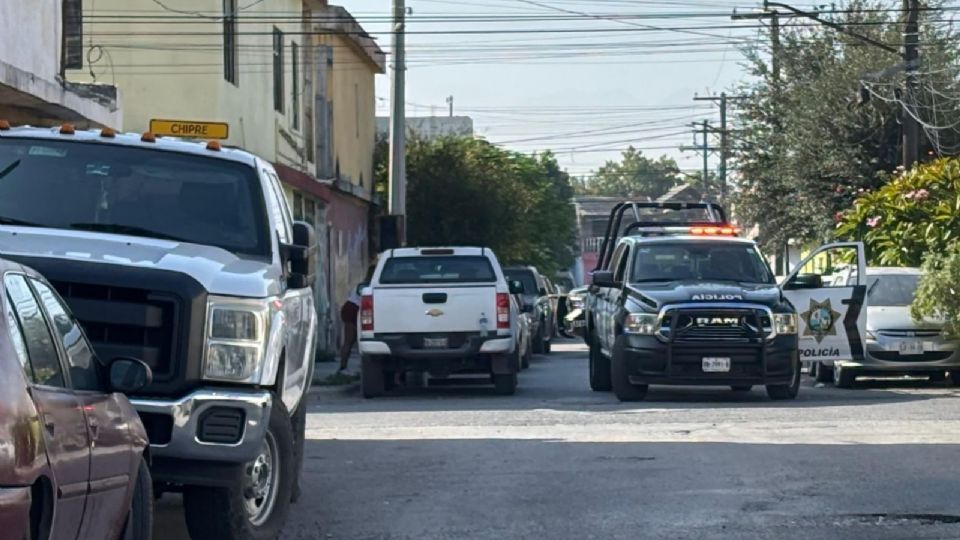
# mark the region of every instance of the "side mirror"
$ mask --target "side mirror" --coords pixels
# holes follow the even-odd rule
[[[788,281],[784,288],[788,290],[807,289],[813,289],[822,288],[824,285],[821,275],[817,274],[799,274]]]
[[[313,283],[316,271],[316,236],[314,228],[308,223],[296,220],[293,224],[293,244],[283,246],[283,251],[285,258],[290,264],[290,273],[288,277],[288,286],[297,289],[310,287]]]
[[[613,272],[604,270],[599,270],[594,272],[593,271],[592,280],[594,286],[601,287],[606,287],[611,288],[620,286],[615,281]]]
[[[526,303],[521,306],[521,313],[533,313],[535,309],[534,305],[532,304],[526,304]]]
[[[548,292],[546,288],[540,288],[538,291],[539,296],[547,296],[548,294]]]
[[[523,285],[521,281],[515,281],[510,281],[508,285],[509,285],[509,290],[510,294],[517,295],[521,295],[524,293],[524,289]]]
[[[117,358],[110,363],[109,370],[109,379],[111,390],[124,393],[134,393],[141,390],[147,386],[152,382],[152,370],[146,363],[139,359],[127,358]]]

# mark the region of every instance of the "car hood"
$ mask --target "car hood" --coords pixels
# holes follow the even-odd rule
[[[666,305],[682,303],[750,303],[774,307],[781,302],[781,292],[775,284],[752,284],[729,282],[692,281],[677,281],[666,283],[638,283],[629,285],[630,295],[650,307],[658,309]]]
[[[867,329],[871,331],[901,329],[907,330],[922,329],[935,329],[940,330],[943,326],[943,322],[931,319],[920,322],[915,321],[910,314],[910,308],[907,306],[868,306],[867,311]]]
[[[73,260],[102,264],[149,268],[183,273],[193,278],[212,294],[246,297],[265,297],[279,295],[281,275],[278,266],[263,260],[240,257],[221,248],[166,240],[95,232],[19,227],[0,227],[0,253],[11,256]]]

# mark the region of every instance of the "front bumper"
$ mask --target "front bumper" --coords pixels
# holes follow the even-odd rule
[[[258,454],[268,427],[273,396],[267,390],[226,389],[199,389],[181,398],[171,400],[155,399],[130,399],[144,422],[151,441],[151,456],[157,458],[174,458],[186,460],[243,463],[253,460]],[[228,411],[243,423],[234,442],[210,442],[200,431],[205,418],[219,411]]]
[[[631,384],[686,385],[742,385],[746,384],[769,385],[789,384],[793,381],[795,370],[799,368],[798,344],[796,335],[784,335],[757,343],[700,342],[692,343],[665,342],[654,336],[621,335],[615,344],[614,356],[621,356],[626,365]],[[731,360],[730,372],[722,373],[705,373],[702,368],[703,357],[725,357]]]
[[[854,368],[859,370],[880,373],[936,372],[960,368],[960,355],[957,342],[945,340],[941,336],[926,338],[891,338],[879,335],[877,339],[871,339],[866,341],[865,353],[862,360],[835,362],[845,368]],[[900,355],[897,344],[905,339],[922,343],[923,354],[907,355]]]

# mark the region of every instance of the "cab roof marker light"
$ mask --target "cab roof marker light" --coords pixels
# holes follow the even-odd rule
[[[100,136],[104,138],[115,138],[117,134],[117,132],[111,128],[107,127],[104,127],[100,132]]]
[[[6,131],[11,129],[11,126],[8,120],[2,119],[0,119],[0,131]]]
[[[157,139],[156,135],[152,132],[148,131],[143,133],[141,137],[141,141],[144,142],[155,143]]]
[[[215,151],[219,152],[222,148],[220,143],[219,142],[215,140],[210,140],[206,145],[206,149],[211,151]]]
[[[69,123],[65,123],[60,126],[59,133],[63,135],[74,135],[76,130],[74,125]]]

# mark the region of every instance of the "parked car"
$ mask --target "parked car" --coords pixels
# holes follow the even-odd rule
[[[76,313],[100,357],[132,356],[143,359],[153,370],[153,381],[130,398],[150,436],[151,472],[158,491],[182,491],[187,525],[193,538],[277,537],[299,488],[308,389],[312,377],[317,319],[313,295],[315,239],[311,225],[294,221],[272,164],[245,151],[179,139],[63,128],[14,128],[0,131],[0,252],[43,273]]]
[[[0,259],[0,355],[0,391],[4,404],[0,417],[0,436],[5,448],[0,454],[0,536],[11,539],[88,539],[151,539],[153,494],[145,453],[148,443],[146,431],[131,403],[122,392],[139,392],[153,377],[150,368],[138,359],[118,358],[106,365],[96,356],[81,327],[51,285],[32,269]]]
[[[489,249],[474,247],[450,247],[446,248],[407,248],[390,250],[381,255],[371,283],[362,293],[360,317],[361,384],[364,397],[371,398],[383,394],[398,373],[423,372],[442,378],[460,374],[488,375],[498,394],[511,394],[515,392],[523,354],[521,349],[519,307],[510,296],[521,292],[520,283],[508,283],[494,253]]]
[[[533,330],[533,352],[538,354],[550,352],[555,323],[555,311],[546,282],[536,268],[531,266],[522,266],[518,267],[508,267],[503,270],[507,280],[521,283],[523,287],[523,309],[532,312],[534,325]]]
[[[570,291],[566,297],[566,313],[562,322],[565,334],[571,337],[576,336],[583,336],[586,323],[584,305],[588,290],[585,286]]]
[[[910,305],[913,300],[921,273],[919,268],[891,268],[867,267],[865,279],[867,315],[865,333],[860,337],[865,345],[863,358],[839,360],[831,364],[823,363],[816,365],[814,374],[819,382],[833,381],[838,387],[851,387],[859,376],[906,375],[926,376],[933,380],[943,380],[948,372],[954,384],[960,384],[960,339],[944,335],[944,322],[932,320],[915,321],[910,314]],[[857,269],[848,267],[835,276],[833,286],[854,286],[857,281]]]

